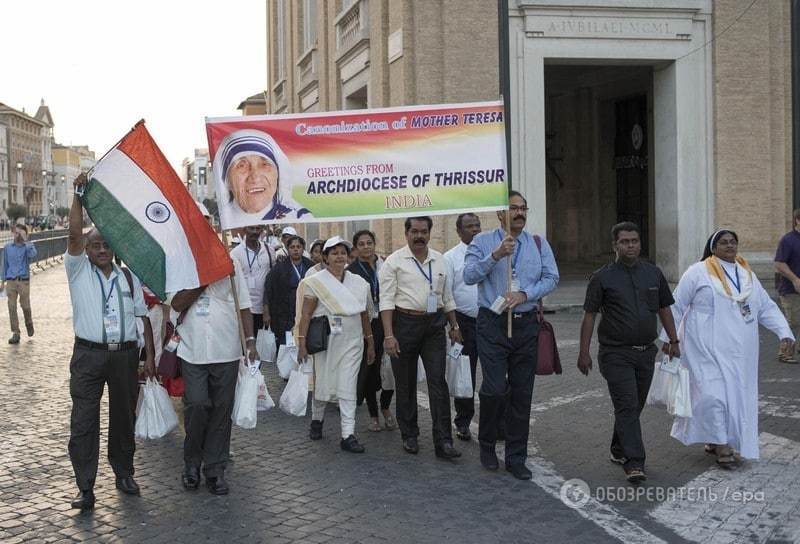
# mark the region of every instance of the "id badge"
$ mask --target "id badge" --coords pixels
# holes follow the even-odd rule
[[[458,359],[460,357],[463,350],[463,345],[457,342],[452,345],[450,350],[448,353],[450,357],[454,359]]]
[[[195,311],[196,315],[201,316],[209,316],[210,296],[203,294],[197,300],[195,304]]]
[[[108,338],[119,338],[120,334],[120,328],[119,319],[116,314],[109,313],[105,313],[103,317],[104,329]]]
[[[510,289],[511,292],[516,292],[521,291],[520,284],[518,277],[515,274],[512,278]]]
[[[248,276],[247,279],[247,285],[249,290],[253,290],[256,289],[257,285],[256,277],[254,276]]]
[[[181,339],[178,333],[174,333],[171,337],[163,349],[170,352],[175,352],[181,340]]]
[[[342,316],[332,316],[330,319],[330,329],[331,327],[330,334],[333,335],[338,335],[342,333]]]
[[[746,324],[752,323],[754,319],[752,316],[751,310],[749,302],[739,301],[738,304],[740,312],[744,319]]]
[[[427,298],[427,310],[426,308],[427,313],[436,313],[437,309],[437,296],[434,291],[430,291]]]

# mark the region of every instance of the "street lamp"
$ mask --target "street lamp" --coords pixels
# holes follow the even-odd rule
[[[40,209],[39,211],[40,215],[45,215],[45,211],[44,206],[49,197],[48,192],[49,186],[47,178],[47,170],[42,170],[42,188],[39,200],[40,204]],[[47,215],[49,215],[49,208],[47,211]]]
[[[14,199],[15,203],[22,204],[23,188],[22,170],[23,166],[22,162],[16,162],[17,180],[17,184],[16,199]]]

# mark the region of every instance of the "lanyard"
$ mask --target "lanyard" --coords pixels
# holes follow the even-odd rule
[[[738,267],[735,267],[735,275],[736,279],[732,278],[728,273],[724,266],[720,266],[725,274],[737,290],[737,292],[741,293],[741,285],[739,276],[738,271]]]
[[[100,284],[103,300],[104,309],[107,313],[108,309],[108,303],[112,294],[114,291],[119,276],[117,276],[112,280],[109,293],[106,295],[103,282],[101,278],[99,273],[95,270],[96,275]]]
[[[522,243],[522,239],[518,238],[516,241],[516,247],[514,256],[512,260],[512,275],[516,275],[516,267],[517,261],[521,252]],[[499,239],[500,239],[501,243],[503,239],[500,231],[496,231]]]
[[[415,257],[413,258],[414,262],[421,273],[429,283],[431,292],[433,290],[432,281],[432,261],[429,261],[428,265],[429,271],[427,276],[422,267]]]
[[[301,263],[300,268],[299,268],[292,263],[291,263],[294,270],[297,276],[298,280],[302,280],[303,276],[305,272],[305,268],[304,264]]]
[[[372,293],[373,301],[377,300],[379,293],[379,283],[376,272],[371,270],[371,266],[368,271],[360,260],[357,261],[361,269],[368,278],[371,288]]]
[[[251,250],[245,245],[246,256],[248,263],[249,269],[252,273],[252,265],[256,262],[258,254],[258,251],[252,251],[253,255],[253,259],[251,261],[250,256]]]

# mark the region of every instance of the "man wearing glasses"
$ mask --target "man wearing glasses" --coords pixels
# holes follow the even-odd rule
[[[532,476],[526,465],[530,413],[537,358],[537,341],[539,328],[536,312],[540,299],[555,290],[559,280],[558,269],[551,249],[546,240],[524,231],[528,211],[527,202],[519,192],[509,191],[509,210],[497,212],[501,227],[476,235],[467,250],[463,275],[465,284],[478,284],[477,348],[483,379],[479,393],[480,401],[479,438],[481,463],[487,470],[497,470],[499,465],[495,450],[500,417],[505,417],[505,468],[518,479],[529,480]],[[512,335],[508,336],[507,325],[509,311],[512,315]],[[510,232],[503,230],[508,213]],[[509,265],[512,271],[510,286],[507,278]]]

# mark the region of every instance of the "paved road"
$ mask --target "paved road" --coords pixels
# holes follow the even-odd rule
[[[586,379],[574,369],[580,314],[567,312],[551,315],[559,339],[565,375],[537,379],[529,464],[534,473],[533,482],[518,482],[505,472],[491,474],[480,468],[476,443],[459,444],[465,455],[455,464],[438,460],[433,456],[428,412],[421,410],[421,453],[415,457],[402,452],[398,432],[368,433],[366,407],[359,408],[357,427],[368,453],[358,456],[339,451],[336,413],[329,414],[323,441],[311,443],[307,438],[308,419],[288,416],[275,409],[260,416],[256,430],[234,429],[232,443],[236,458],[227,475],[233,491],[226,497],[215,497],[203,490],[187,493],[180,486],[182,432],[177,431],[160,441],[140,442],[135,459],[142,497],[127,497],[116,492],[110,467],[101,459],[95,512],[82,515],[68,508],[75,489],[66,449],[69,417],[68,366],[72,335],[69,300],[63,267],[59,265],[33,278],[33,304],[37,335],[15,347],[0,343],[0,437],[0,542],[118,542],[414,542],[611,542],[800,542],[800,459],[800,368],[774,362],[776,340],[765,333],[762,338],[761,395],[762,460],[735,472],[720,471],[699,447],[686,448],[668,437],[670,419],[658,409],[648,408],[643,418],[650,479],[644,487],[630,488],[623,480],[621,470],[606,459],[613,415],[604,382],[596,371]],[[271,367],[266,371],[272,396],[277,398],[283,383]],[[7,314],[1,310],[0,330],[8,330]],[[418,394],[422,406],[428,405],[424,389]],[[566,499],[583,505],[573,509],[561,500]],[[587,485],[589,497],[575,491]]]

